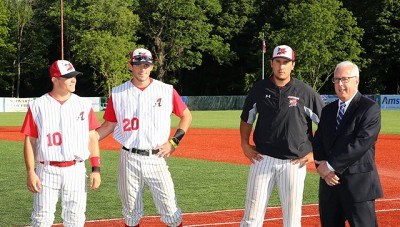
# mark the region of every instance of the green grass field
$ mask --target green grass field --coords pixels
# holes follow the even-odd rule
[[[239,127],[240,117],[241,111],[237,110],[233,111],[192,111],[193,119],[192,123],[191,128],[217,128],[238,129]],[[382,124],[381,133],[386,134],[399,134],[400,128],[400,121],[398,121],[398,116],[400,115],[400,111],[391,110],[382,111]],[[0,112],[0,126],[22,126],[23,120],[25,113],[20,112],[18,113],[8,113]],[[172,116],[172,126],[176,126],[178,121],[178,117]],[[97,115],[100,121],[102,121],[103,112],[96,112]]]
[[[243,209],[244,205],[248,166],[242,165],[170,157],[168,161],[174,180],[179,205],[184,212],[207,211],[229,209]],[[0,141],[0,226],[16,226],[29,225],[32,208],[32,194],[26,188],[26,176],[23,158],[23,142]],[[118,152],[102,150],[102,185],[97,191],[88,191],[87,220],[121,218],[121,207],[117,192],[117,170]],[[192,128],[238,128],[240,111],[192,111],[193,119]],[[382,128],[381,133],[400,134],[400,123],[397,119],[400,111],[382,111]],[[304,196],[304,203],[317,203],[318,177],[316,173],[307,173]],[[25,113],[0,113],[0,126],[18,126],[22,124]],[[150,196],[148,192],[145,197],[145,215],[154,215],[156,212]],[[269,202],[271,206],[280,205],[276,191]],[[58,206],[55,223],[61,223],[60,214],[62,210]],[[177,118],[172,116],[173,126],[177,124]],[[102,112],[97,115],[102,119]]]

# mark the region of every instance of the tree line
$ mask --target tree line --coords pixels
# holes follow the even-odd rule
[[[244,95],[254,82],[262,78],[262,59],[265,59],[265,78],[271,74],[269,60],[274,46],[284,44],[291,46],[296,52],[296,66],[291,75],[304,81],[321,93],[328,94],[334,93],[330,81],[335,65],[344,60],[354,61],[360,68],[361,80],[360,89],[363,94],[400,94],[400,0],[356,0],[350,1],[328,0],[137,0],[0,0],[0,97],[37,97],[51,89],[48,68],[51,63],[61,58],[71,61],[77,70],[85,74],[78,79],[77,94],[84,96],[108,96],[111,88],[131,78],[127,66],[129,52],[138,47],[145,47],[153,53],[156,63],[152,77],[172,84],[183,95]],[[261,47],[264,38],[267,47],[264,55]]]

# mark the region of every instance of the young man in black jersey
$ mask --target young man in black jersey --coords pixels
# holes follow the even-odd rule
[[[275,185],[277,185],[282,205],[284,227],[294,227],[301,226],[301,210],[305,176],[306,176],[306,164],[313,161],[311,141],[312,137],[312,122],[318,123],[320,114],[324,104],[318,93],[305,83],[291,76],[291,72],[295,66],[295,53],[291,47],[285,45],[281,45],[274,48],[271,61],[272,76],[256,83],[247,96],[241,116],[240,130],[242,150],[251,163],[247,186],[245,212],[240,226],[262,226],[269,199]],[[254,146],[250,141],[250,136],[256,117],[257,121],[253,137]]]

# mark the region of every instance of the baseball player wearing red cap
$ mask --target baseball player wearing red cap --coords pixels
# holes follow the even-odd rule
[[[150,73],[153,68],[153,59],[150,51],[140,48],[133,51],[130,55],[129,69],[132,73],[132,79],[114,88],[108,102],[104,117],[105,122],[97,130],[101,139],[113,132],[114,139],[122,145],[119,162],[118,183],[118,190],[122,203],[122,210],[126,226],[138,226],[143,213],[143,204],[142,200],[145,184],[149,187],[158,212],[160,213],[162,222],[169,226],[182,226],[182,215],[176,199],[173,182],[165,158],[169,157],[176,149],[191,124],[191,114],[179,95],[172,86],[150,78]],[[180,118],[178,128],[173,137],[169,139],[171,123],[170,114],[173,113]]]
[[[252,163],[248,177],[245,212],[240,226],[262,226],[271,193],[276,185],[278,189],[283,211],[283,227],[301,227],[301,209],[306,168],[305,164],[313,160],[311,143],[312,137],[312,120],[317,124],[324,103],[318,94],[309,86],[297,79],[290,76],[295,64],[295,53],[289,46],[281,45],[274,49],[271,61],[271,67],[274,73],[271,77],[256,83],[246,98],[241,117],[240,129],[241,145],[245,155]],[[254,146],[249,142],[253,124],[258,117],[253,137]]]
[[[54,215],[59,196],[62,201],[62,217],[64,226],[84,226],[85,218],[87,192],[86,187],[86,170],[84,161],[89,158],[92,165],[92,172],[90,176],[90,189],[97,189],[101,183],[100,170],[100,155],[97,136],[95,130],[100,124],[92,108],[91,102],[74,94],[76,82],[76,76],[82,74],[76,71],[71,63],[65,60],[57,60],[50,67],[51,80],[53,84],[52,90],[30,103],[21,131],[25,134],[24,155],[27,173],[27,184],[28,190],[34,193],[32,220],[32,226],[52,226],[54,219]]]

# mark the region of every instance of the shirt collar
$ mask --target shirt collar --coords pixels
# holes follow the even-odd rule
[[[349,100],[345,101],[345,105],[346,103],[345,108],[345,112],[347,109],[347,108],[351,102],[358,92],[357,90],[355,93]],[[338,106],[340,109],[340,103],[344,102],[340,100],[339,99]]]

